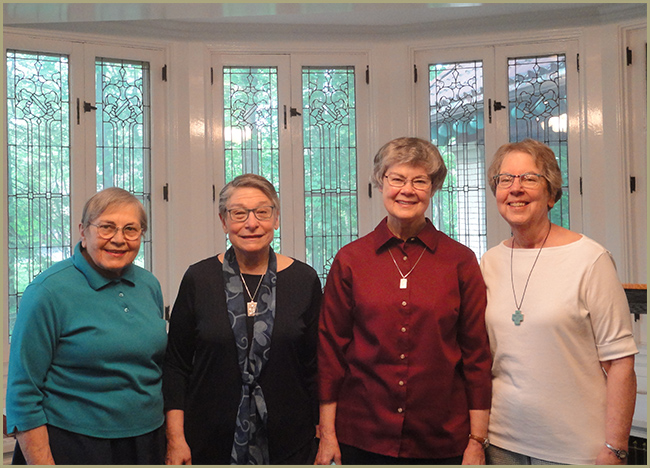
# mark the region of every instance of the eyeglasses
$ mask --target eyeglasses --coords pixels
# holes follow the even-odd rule
[[[252,212],[257,220],[262,221],[270,220],[273,216],[275,208],[274,206],[261,206],[255,209],[235,208],[226,210],[229,216],[231,221],[238,222],[244,222],[249,218],[249,214]]]
[[[120,228],[112,224],[102,224],[100,225],[89,223],[89,225],[96,227],[98,236],[103,239],[108,240],[112,239],[121,228],[124,239],[131,241],[137,240],[143,232],[141,228],[132,225],[128,225]]]
[[[422,191],[427,190],[432,186],[430,178],[417,178],[409,180],[397,175],[391,174],[383,176],[387,179],[389,185],[396,188],[400,188],[405,186],[409,181],[413,188]]]
[[[520,178],[520,185],[524,188],[536,188],[540,185],[541,181],[544,176],[541,174],[532,173],[528,172],[520,175],[514,175],[507,173],[498,174],[492,178],[498,188],[507,189],[513,185],[515,178]]]

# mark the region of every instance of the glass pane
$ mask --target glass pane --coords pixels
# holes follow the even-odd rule
[[[276,67],[223,67],[224,89],[224,140],[225,162],[225,183],[229,182],[239,175],[247,173],[254,173],[265,177],[273,184],[280,197],[279,172],[278,76]],[[279,228],[276,232],[272,246],[276,252],[280,252],[281,237]]]
[[[8,199],[8,266],[9,334],[11,334],[20,300],[25,289],[36,276],[54,263],[69,256],[71,251],[70,186],[69,66],[68,57],[64,56],[7,51],[7,111]]]
[[[133,193],[144,205],[151,226],[151,184],[150,97],[149,64],[145,62],[134,62],[97,58],[95,65],[96,93],[96,149],[97,191],[112,186],[120,187]],[[151,269],[151,228],[145,234],[139,254],[135,261],[139,266]]]
[[[304,155],[306,262],[314,268],[324,282],[334,257],[340,248],[358,237],[356,113],[354,67],[329,68],[307,67],[302,70],[303,94]]]
[[[433,197],[432,206],[432,222],[440,230],[473,250],[479,259],[486,250],[487,238],[485,188],[485,152],[483,110],[483,67],[481,61],[471,61],[445,64],[433,64],[429,66],[430,102],[430,118],[431,140],[440,150],[448,170],[447,176],[443,186]]]
[[[568,147],[566,61],[566,55],[552,55],[541,57],[510,58],[508,62],[509,90],[509,114],[510,142],[520,141],[526,138],[531,138],[544,142],[555,152],[563,177],[563,196],[550,212],[551,221],[569,229],[568,155]]]

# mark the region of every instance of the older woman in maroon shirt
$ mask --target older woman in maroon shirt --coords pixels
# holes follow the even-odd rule
[[[319,355],[320,443],[316,464],[373,464],[484,464],[484,449],[487,445],[487,427],[491,396],[491,360],[484,319],[486,291],[476,258],[472,251],[437,230],[425,216],[433,194],[442,186],[447,170],[437,148],[429,142],[415,138],[399,138],[384,145],[375,156],[373,181],[381,193],[388,215],[371,233],[343,247],[336,256],[326,282],[320,321]]]

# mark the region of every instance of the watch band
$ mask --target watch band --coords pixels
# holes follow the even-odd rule
[[[469,439],[475,440],[481,444],[484,450],[488,447],[490,443],[488,438],[487,437],[485,438],[481,437],[471,434],[469,434]]]
[[[625,450],[617,449],[611,445],[606,442],[605,441],[605,446],[613,452],[619,460],[625,460],[628,456],[628,452]]]

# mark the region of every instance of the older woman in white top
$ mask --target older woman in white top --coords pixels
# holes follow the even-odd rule
[[[629,308],[611,256],[602,246],[587,237],[549,222],[548,212],[562,196],[562,177],[553,151],[542,143],[528,139],[521,142],[503,145],[497,152],[487,174],[501,215],[510,225],[512,236],[487,252],[482,258],[481,265],[488,292],[486,320],[493,357],[493,393],[489,432],[491,446],[487,452],[488,464],[622,464],[626,462],[628,441],[634,409],[636,385],[633,356],[637,351],[633,338]]]

